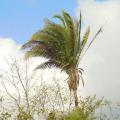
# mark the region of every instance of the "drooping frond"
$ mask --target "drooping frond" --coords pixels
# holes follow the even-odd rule
[[[61,62],[67,62],[68,56],[68,51],[66,47],[66,34],[64,28],[60,25],[52,22],[48,20],[47,19],[45,26],[45,28],[41,31],[39,31],[32,36],[31,40],[38,39],[36,40],[44,41],[47,45],[47,47],[53,48],[55,50],[56,54],[57,57],[56,57],[58,61],[60,58]]]
[[[60,68],[64,70],[70,69],[73,68],[78,67],[78,62],[82,52],[83,52],[84,48],[86,48],[86,43],[87,43],[90,32],[90,28],[89,27],[81,40],[81,26],[82,16],[80,11],[80,19],[76,21],[66,12],[64,11],[63,10],[61,15],[56,15],[53,17],[58,19],[63,23],[61,24],[57,23],[50,20],[46,20],[43,29],[38,31],[39,32],[34,33],[30,40],[25,44],[22,47],[22,49],[27,49],[27,51],[25,57],[28,58],[37,56],[42,56],[47,58],[51,61],[45,64],[45,65],[48,64],[55,65],[55,61],[59,61]],[[98,31],[92,41],[87,48],[87,50],[99,33],[99,31]],[[57,66],[57,63],[56,64]]]
[[[27,51],[24,57],[25,59],[26,60],[32,57],[37,57],[41,56],[45,57],[45,56],[44,52],[40,51],[28,50],[30,51]]]
[[[35,70],[40,69],[42,69],[54,67],[60,67],[60,64],[55,61],[50,60],[48,61],[43,63],[39,65],[35,68]]]
[[[25,49],[33,47],[37,45],[42,45],[40,46],[44,45],[44,42],[42,41],[38,41],[32,40],[34,41],[30,41],[24,44],[21,49]]]

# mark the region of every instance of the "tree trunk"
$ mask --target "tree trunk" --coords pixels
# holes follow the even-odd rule
[[[78,71],[76,69],[72,69],[70,70],[68,76],[69,74],[69,79],[68,83],[70,91],[72,91],[74,96],[74,99],[75,107],[78,107],[78,102],[77,89],[78,84],[79,80],[79,78]]]
[[[75,102],[74,100],[75,103],[75,107],[78,107],[78,101],[77,90],[75,90],[74,92],[73,90],[74,98]]]

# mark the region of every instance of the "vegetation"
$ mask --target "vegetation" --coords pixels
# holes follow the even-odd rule
[[[73,109],[68,113],[64,115],[59,117],[58,119],[61,120],[93,120],[98,117],[95,115],[95,111],[102,106],[104,102],[103,103],[103,99],[101,99],[97,100],[96,97],[97,96],[90,96],[88,97],[79,99],[79,107]],[[48,117],[50,120],[54,120],[55,118],[55,113],[52,112]]]
[[[57,67],[65,71],[68,75],[68,83],[70,91],[72,90],[74,95],[75,103],[76,108],[78,106],[77,87],[79,84],[79,79],[81,79],[84,86],[84,82],[82,78],[82,73],[83,69],[79,68],[79,62],[81,58],[86,52],[91,45],[93,41],[94,41],[101,31],[102,27],[99,29],[88,46],[86,46],[89,37],[90,31],[90,27],[87,29],[82,39],[81,34],[81,24],[82,20],[81,13],[80,14],[80,19],[78,20],[74,20],[67,12],[63,11],[62,10],[62,15],[56,15],[53,17],[59,19],[61,23],[55,23],[49,20],[46,20],[45,25],[43,29],[35,33],[30,40],[25,44],[24,44],[22,48],[24,49],[28,49],[25,55],[26,60],[27,59],[31,57],[40,56],[41,56],[45,57],[49,59],[48,61],[43,63],[43,64],[37,66],[36,69],[43,69],[49,67]]]
[[[92,120],[96,119],[103,120],[119,120],[120,116],[119,117],[120,105],[118,104],[113,104],[103,99],[99,99],[94,96],[90,96],[82,98],[83,97],[78,96],[79,107],[74,108],[74,96],[72,96],[67,92],[65,92],[69,90],[64,80],[62,82],[55,76],[54,75],[52,83],[48,84],[43,84],[44,82],[44,77],[42,72],[40,75],[36,74],[29,74],[29,69],[32,68],[28,66],[32,63],[28,61],[24,63],[20,59],[19,61],[15,60],[11,63],[9,63],[9,70],[1,72],[0,87],[4,88],[2,92],[1,91],[0,104],[0,120],[53,120]],[[113,115],[113,113],[112,108],[117,109],[118,114]],[[104,106],[110,113],[110,115],[104,110]],[[10,88],[14,88],[14,92],[10,92]]]
[[[83,98],[77,95],[77,91],[79,83],[81,79],[84,86],[84,82],[82,76],[83,69],[79,67],[79,62],[101,31],[102,27],[98,30],[92,40],[88,43],[90,32],[90,26],[88,28],[82,38],[81,33],[81,27],[82,19],[81,12],[79,20],[74,19],[66,12],[62,10],[62,15],[56,15],[53,17],[59,19],[61,23],[55,23],[50,20],[46,20],[45,25],[42,30],[36,32],[28,42],[22,46],[22,49],[26,49],[25,58],[27,59],[31,57],[38,57],[42,56],[49,60],[37,66],[34,70],[55,67],[61,68],[61,71],[65,71],[68,75],[67,81],[69,88],[66,85],[66,81],[55,76],[51,79],[54,80],[49,84],[42,84],[45,83],[43,73],[37,75],[36,72],[29,73],[31,68],[28,66],[31,64],[30,61],[25,61],[22,59],[11,59],[12,63],[11,63],[6,60],[7,64],[9,65],[9,69],[6,71],[0,71],[0,84],[4,90],[1,92],[0,103],[0,120],[43,120],[41,119],[50,120],[109,120],[120,120],[120,115],[113,116],[111,107],[113,104],[103,99],[97,99],[96,96],[90,96]],[[111,117],[109,114],[105,114],[105,109],[106,105],[108,107],[111,114]],[[117,111],[120,111],[120,108],[118,104],[113,106],[118,108]],[[10,92],[10,88],[14,89],[14,92]],[[71,92],[65,92],[69,90]]]

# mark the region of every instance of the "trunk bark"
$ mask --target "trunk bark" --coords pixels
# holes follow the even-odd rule
[[[77,70],[75,69],[71,69],[69,72],[69,82],[68,83],[70,91],[72,90],[74,97],[75,108],[76,107],[78,107],[78,102],[77,89],[78,84],[79,80],[79,75]]]
[[[74,98],[75,102],[74,100],[75,103],[75,107],[78,107],[78,101],[77,90],[75,90],[74,92],[73,90]]]

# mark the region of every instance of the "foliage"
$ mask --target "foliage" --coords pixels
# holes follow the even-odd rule
[[[9,120],[10,117],[11,119],[11,114],[7,112],[2,112],[0,115],[0,120]]]
[[[55,112],[50,112],[48,116],[47,120],[54,120],[55,118]]]
[[[22,108],[19,110],[19,114],[17,116],[17,120],[33,120],[32,115],[31,116],[30,112],[25,111],[24,108]]]
[[[81,27],[82,17],[80,12],[80,19],[78,20],[74,20],[67,12],[63,11],[62,10],[62,15],[56,15],[53,17],[59,19],[61,23],[57,23],[53,22],[50,20],[46,20],[45,24],[42,30],[40,30],[34,34],[28,42],[22,46],[23,49],[27,49],[27,51],[25,55],[26,60],[27,59],[31,57],[36,57],[42,56],[48,58],[48,61],[44,62],[44,63],[37,66],[36,69],[43,69],[49,67],[57,67],[63,70],[67,73],[69,77],[69,81],[68,83],[70,91],[72,90],[74,94],[75,102],[75,106],[78,106],[77,89],[77,87],[79,83],[79,79],[82,78],[82,70],[78,68],[79,62],[79,61],[84,53],[84,51],[86,52],[87,50],[91,45],[93,41],[94,41],[101,31],[102,27],[99,29],[88,46],[87,45],[88,39],[90,34],[90,30],[89,26],[88,28],[83,36],[83,38],[81,38]]]
[[[35,86],[31,88],[31,91],[34,91],[32,96],[30,95],[28,96],[29,108],[27,108],[27,103],[26,99],[25,94],[20,94],[20,96],[22,99],[22,103],[20,102],[21,103],[17,102],[19,101],[19,97],[16,94],[8,93],[8,91],[7,92],[8,96],[6,98],[6,91],[4,92],[5,96],[2,96],[0,100],[0,106],[3,106],[3,111],[1,108],[0,111],[0,120],[13,120],[13,118],[17,120],[30,120],[34,119],[39,120],[41,115],[43,115],[46,120],[53,120],[57,118],[59,119],[57,120],[93,120],[98,118],[101,120],[106,120],[107,118],[107,114],[106,116],[105,111],[102,115],[99,110],[99,117],[96,113],[97,110],[102,108],[102,105],[106,105],[111,106],[111,103],[105,101],[105,104],[102,103],[104,103],[103,99],[97,99],[96,96],[91,96],[84,98],[80,97],[79,100],[79,107],[75,108],[73,106],[73,98],[71,95],[72,99],[70,102],[70,95],[65,91],[68,91],[67,87],[63,84],[66,84],[62,82],[60,85],[59,81],[60,82],[59,78],[57,81],[54,77],[52,83],[48,85],[44,85],[40,83],[40,79],[39,75],[38,77],[39,79],[38,80],[39,82],[35,81],[36,82]],[[9,102],[13,105],[12,106],[6,107],[7,106],[1,103],[5,101],[12,100]],[[111,120],[119,120],[120,116],[115,115]],[[15,84],[16,88],[20,83],[18,84],[19,79],[17,77]],[[4,85],[7,86],[7,79],[4,79],[4,76],[3,79],[5,83]],[[21,71],[24,72],[20,74],[20,76],[24,76],[23,73],[24,75],[25,71]],[[6,73],[8,74],[4,74],[5,76],[9,76],[11,79],[10,74]],[[21,77],[23,82],[24,84],[25,80],[24,78]],[[16,76],[16,73],[14,72],[13,76]],[[44,81],[42,77],[41,76],[41,81]],[[5,87],[6,90],[8,90],[8,89],[9,88]],[[23,68],[22,65],[20,69]],[[34,80],[30,78],[30,80],[32,80],[33,81]],[[15,103],[18,103],[20,103],[18,105]],[[117,118],[119,119],[115,119],[115,117]],[[120,108],[119,105],[118,108]],[[11,111],[9,110],[10,108],[11,110]],[[13,63],[12,66],[13,68]],[[19,91],[20,93],[20,88]]]
[[[65,87],[65,83],[64,81],[60,83],[58,82],[60,82],[54,75],[52,82],[49,84],[43,84],[44,78],[43,73],[39,74],[41,75],[33,74],[31,75],[29,72],[31,62],[21,60],[11,59],[12,63],[9,63],[9,69],[4,71],[1,71],[0,86],[0,87],[4,88],[1,93],[0,104],[0,111],[1,115],[0,116],[1,118],[5,117],[3,118],[7,117],[1,113],[8,113],[11,114],[11,119],[26,120],[34,119],[42,114],[45,114],[44,118],[45,117],[47,116],[49,112],[54,110],[64,112],[66,103],[67,105],[71,104],[73,103],[69,103],[69,94],[63,91],[68,91],[68,89],[69,88]],[[15,90],[10,92],[9,87],[13,89]],[[68,106],[65,108],[67,109],[70,107]],[[8,103],[4,103],[5,100]],[[10,101],[10,105],[9,103]],[[8,107],[9,105],[9,109]]]
[[[79,107],[75,108],[69,113],[65,115],[63,115],[63,116],[58,119],[60,120],[92,120],[96,119],[96,113],[95,113],[98,108],[102,107],[103,103],[104,103],[103,99],[96,99],[96,96],[88,96],[90,97],[82,98],[81,97],[80,102]],[[51,119],[49,120],[53,120],[55,119]]]
[[[83,36],[83,38],[80,38],[81,32],[81,13],[80,16],[80,20],[75,20],[67,13],[68,12],[62,11],[62,15],[55,15],[54,18],[56,18],[60,20],[62,24],[55,23],[50,20],[46,20],[45,23],[44,28],[41,30],[35,33],[27,43],[22,46],[23,49],[25,49],[29,48],[26,53],[25,57],[28,58],[38,56],[42,56],[50,59],[46,62],[38,66],[36,69],[44,68],[48,67],[55,66],[67,71],[72,68],[76,68],[79,61],[78,60],[86,46],[86,44],[88,40],[90,32],[90,27],[88,27],[88,28]],[[101,31],[101,27],[97,33],[98,33],[97,36]]]

